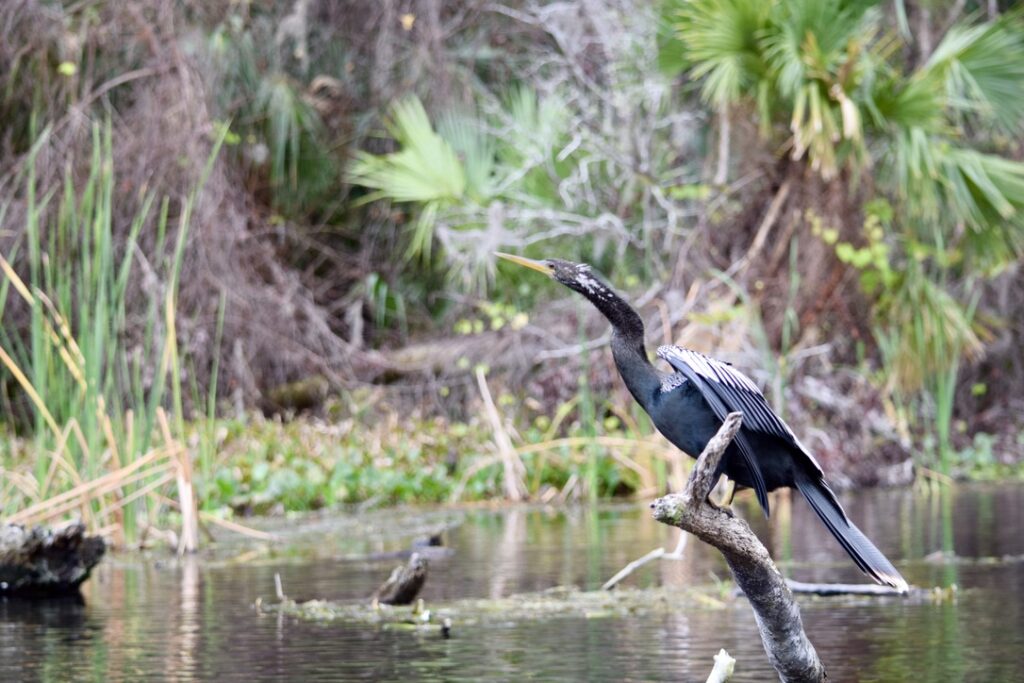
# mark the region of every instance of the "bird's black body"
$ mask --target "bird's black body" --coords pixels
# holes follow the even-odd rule
[[[668,393],[656,395],[649,404],[640,403],[651,417],[657,429],[672,443],[688,454],[699,455],[720,427],[722,423],[692,382],[685,381],[682,385]],[[718,475],[724,473],[738,485],[754,489],[755,483],[735,443],[732,443],[720,462]],[[771,459],[759,458],[758,462],[768,492],[787,484],[791,477],[785,462],[775,458]],[[764,452],[764,448],[754,445],[758,453]]]
[[[657,429],[672,443],[693,457],[700,454],[729,412],[743,412],[743,425],[723,457],[719,470],[739,485],[753,489],[766,515],[769,511],[768,492],[784,486],[798,489],[833,535],[862,570],[878,582],[906,592],[907,583],[884,556],[848,518],[824,478],[820,466],[783,421],[769,407],[762,393],[749,379],[728,364],[676,346],[662,346],[657,354],[672,366],[673,372],[660,372],[651,364],[644,346],[644,328],[641,318],[627,303],[593,273],[589,265],[556,260],[540,262],[502,255],[520,264],[545,272],[561,283],[585,296],[604,314],[613,327],[611,346],[616,366],[631,394],[651,417]]]

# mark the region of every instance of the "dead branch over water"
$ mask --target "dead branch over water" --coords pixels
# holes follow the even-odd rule
[[[687,531],[720,550],[724,556],[738,584],[751,603],[765,650],[771,663],[783,681],[824,681],[826,676],[824,667],[803,628],[799,610],[788,586],[764,547],[746,523],[727,510],[712,506],[707,499],[716,479],[714,474],[723,454],[742,424],[742,414],[732,412],[698,459],[683,493],[666,496],[652,503],[655,519]]]

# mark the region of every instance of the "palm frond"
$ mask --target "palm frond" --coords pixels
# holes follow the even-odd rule
[[[467,183],[465,170],[451,144],[435,132],[421,102],[413,97],[396,103],[393,107],[387,129],[401,147],[400,151],[383,155],[375,155],[364,152],[357,154],[348,174],[349,182],[376,190],[371,198],[386,198],[400,202],[456,201],[464,196]]]
[[[860,55],[861,46],[871,40],[875,32],[873,24],[878,17],[869,11],[876,2],[846,2],[842,0],[793,0],[776,4],[772,16],[771,27],[761,35],[765,55],[775,73],[780,93],[793,98],[803,82],[810,78],[834,82],[850,80],[848,75],[844,78],[837,78],[845,63]]]
[[[919,128],[913,128],[896,136],[891,165],[895,173],[897,190],[912,225],[925,224],[948,231],[960,220],[969,230],[960,236],[958,247],[966,256],[972,256],[985,268],[997,267],[999,262],[1024,253],[1024,163],[968,148],[954,146],[942,137],[934,136]]]
[[[997,123],[1008,131],[1019,130],[1024,116],[1024,36],[1005,21],[997,21],[983,24],[954,26],[946,35],[924,67],[924,71],[943,81],[949,106]]]
[[[1024,206],[1024,164],[1019,162],[965,148],[955,148],[949,150],[945,156],[945,176],[950,180],[952,201],[976,228],[1003,220],[1009,220],[1015,217]]]
[[[908,79],[890,71],[873,82],[867,97],[874,127],[884,132],[897,131],[897,135],[903,132],[916,129],[931,134],[940,132],[948,126],[944,114],[944,92],[940,82],[928,74],[918,73]]]
[[[570,139],[570,123],[568,107],[562,98],[552,93],[540,97],[533,89],[521,86],[512,88],[507,95],[505,105],[499,115],[501,131],[497,153],[501,168],[500,179],[496,184],[496,191],[503,195],[511,193],[516,200],[535,205],[543,205],[559,201],[558,184],[561,179],[558,173],[559,155]]]
[[[660,71],[671,78],[683,73],[689,65],[683,45],[677,38],[675,30],[675,25],[688,2],[687,0],[663,0],[658,17],[657,39],[658,49],[658,66]]]
[[[940,138],[930,136],[915,127],[899,138],[896,147],[898,175],[902,195],[913,206],[921,206],[926,217],[935,218],[939,212],[946,211],[962,218],[974,229],[981,230],[996,223],[1018,219],[1024,209],[1024,163],[962,147],[955,147]]]
[[[449,143],[463,164],[466,180],[466,194],[475,201],[482,201],[492,195],[496,165],[496,145],[494,139],[483,130],[479,117],[447,112],[440,117],[437,128],[439,135]]]
[[[314,135],[318,132],[320,121],[315,111],[304,101],[299,93],[287,78],[279,75],[265,79],[260,84],[256,100],[259,113],[265,120],[271,161],[271,182],[275,188],[297,187],[302,138],[304,134]]]
[[[756,76],[767,71],[758,38],[767,27],[772,3],[755,0],[695,0],[680,6],[675,20],[674,27],[682,48],[682,56],[690,66],[690,77],[696,80],[704,79],[702,95],[705,100],[719,107],[735,102],[757,81]]]
[[[542,97],[529,87],[519,86],[511,89],[507,95],[506,112],[512,129],[516,136],[515,144],[508,147],[504,156],[521,158],[536,163],[540,160],[553,158],[560,141],[566,139],[566,130],[568,119],[568,112],[564,102],[559,97],[552,95]]]

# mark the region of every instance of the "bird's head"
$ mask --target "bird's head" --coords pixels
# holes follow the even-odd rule
[[[612,290],[592,269],[591,265],[584,263],[576,263],[559,259],[534,260],[519,256],[500,252],[495,253],[499,257],[517,264],[543,273],[562,284],[594,301],[601,301],[609,299],[612,295]]]
[[[587,264],[571,262],[559,259],[534,260],[497,251],[496,256],[517,264],[543,273],[587,298],[611,323],[616,334],[612,338],[627,340],[643,355],[644,326],[641,317]]]

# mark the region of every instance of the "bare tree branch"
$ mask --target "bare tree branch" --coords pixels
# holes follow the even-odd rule
[[[658,547],[648,553],[639,559],[632,561],[628,564],[611,578],[603,584],[602,590],[612,590],[617,584],[637,570],[652,561],[661,558],[665,556],[665,551],[663,547]]]
[[[803,628],[799,610],[787,585],[765,548],[743,520],[736,517],[728,510],[715,507],[706,500],[716,480],[715,473],[723,454],[742,424],[741,413],[731,413],[698,459],[683,493],[663,497],[652,504],[655,519],[687,531],[717,548],[722,552],[739,586],[750,601],[766,652],[782,681],[824,681],[826,676],[824,667]]]

